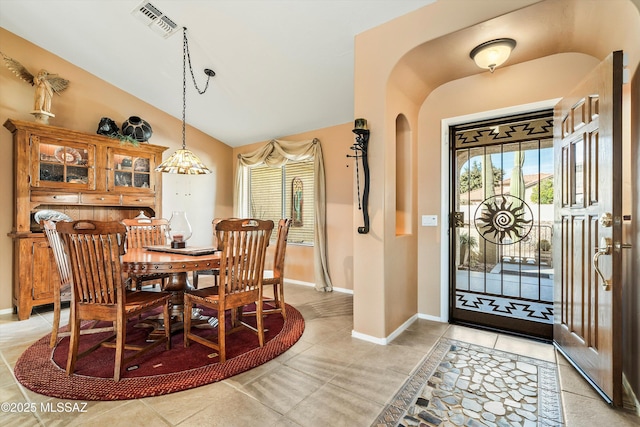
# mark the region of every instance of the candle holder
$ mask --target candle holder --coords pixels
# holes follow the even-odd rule
[[[171,240],[171,248],[176,249],[186,248],[186,241],[192,236],[192,230],[190,224],[184,211],[174,211],[169,222],[169,236]]]
[[[367,120],[363,118],[359,118],[355,120],[353,132],[356,136],[356,142],[349,148],[355,152],[355,155],[348,155],[346,157],[355,158],[356,162],[356,174],[358,198],[358,208],[363,211],[364,226],[358,227],[357,231],[361,234],[367,234],[369,231],[369,224],[368,201],[370,180],[367,154],[368,148],[368,144],[370,133],[367,126]],[[360,199],[360,183],[358,163],[358,158],[362,161],[364,180],[364,185],[362,197],[362,203]]]

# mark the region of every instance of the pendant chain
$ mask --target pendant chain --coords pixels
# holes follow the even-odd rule
[[[205,86],[203,90],[198,87],[193,70],[191,62],[186,31],[187,31],[186,27],[183,27],[183,95],[182,118],[182,148],[186,149],[186,64],[188,63],[193,83],[199,94],[204,94],[208,88],[211,75],[205,72],[207,74],[207,78]]]

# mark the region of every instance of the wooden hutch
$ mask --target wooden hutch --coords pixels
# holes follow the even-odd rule
[[[30,318],[32,307],[53,303],[53,282],[59,279],[52,252],[40,227],[34,219],[34,214],[41,210],[54,210],[64,213],[73,219],[116,220],[135,217],[143,210],[147,216],[161,216],[162,196],[162,184],[161,173],[155,172],[156,165],[162,161],[162,154],[166,147],[142,143],[137,146],[115,139],[95,134],[90,134],[37,123],[9,119],[3,125],[13,133],[14,195],[13,228],[9,235],[13,240],[13,301],[19,320]]]

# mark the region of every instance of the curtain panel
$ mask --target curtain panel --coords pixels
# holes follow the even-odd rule
[[[238,155],[238,163],[235,186],[234,199],[234,214],[239,217],[249,217],[249,197],[246,182],[249,168],[264,164],[270,167],[280,167],[289,161],[302,161],[314,159],[314,185],[316,190],[314,195],[315,215],[314,238],[314,265],[315,287],[317,291],[332,291],[332,286],[328,271],[327,260],[325,178],[323,155],[320,141],[315,137],[313,140],[297,141],[271,140],[264,146],[251,153]]]

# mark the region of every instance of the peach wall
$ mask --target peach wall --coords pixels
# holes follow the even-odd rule
[[[0,27],[0,45],[3,52],[21,63],[33,74],[43,67],[69,80],[71,85],[61,96],[55,95],[52,104],[52,112],[57,116],[49,121],[53,125],[91,133],[95,132],[100,118],[104,116],[112,118],[119,124],[131,115],[139,115],[150,123],[154,129],[150,143],[170,147],[164,154],[165,158],[181,146],[181,121],[132,96],[58,57],[5,30]],[[174,209],[186,210],[194,229],[193,243],[210,242],[211,230],[210,220],[216,215],[230,215],[232,211],[233,185],[232,175],[231,148],[223,143],[188,126],[187,131],[187,144],[214,172],[208,176],[192,177],[163,174],[163,216],[169,217]],[[7,155],[0,157],[0,267],[0,310],[11,309],[12,240],[6,235],[12,230],[13,204],[12,184],[13,180],[12,149],[12,134],[3,127],[0,131],[0,145]],[[28,113],[33,108],[33,88],[13,74],[3,64],[0,68],[0,122],[4,123],[8,118],[30,121],[34,118]]]
[[[441,227],[447,227],[447,222],[441,204],[441,192],[443,177],[442,162],[444,146],[442,141],[441,122],[445,119],[485,112],[488,118],[497,114],[491,111],[527,104],[551,100],[562,97],[568,87],[573,87],[600,61],[590,56],[582,54],[558,54],[505,68],[497,69],[493,74],[485,73],[447,83],[433,91],[425,101],[420,112],[420,127],[418,161],[421,166],[418,176],[418,182],[429,182],[434,185],[421,186],[419,192],[419,212],[439,213],[442,220],[439,227],[421,227],[418,250],[418,259],[430,261],[419,264],[419,277],[418,312],[438,318],[442,317],[441,308],[441,285],[446,279],[442,280],[439,267],[442,260],[442,247],[448,245],[448,241],[443,239]],[[522,82],[542,82],[543,84],[522,84]],[[465,102],[457,102],[461,97],[465,97]]]
[[[577,9],[573,19],[556,22],[572,31],[572,37],[558,41],[557,52],[568,52],[542,57],[499,69],[494,74],[481,73],[440,84],[421,77],[425,73],[407,64],[419,64],[454,71],[451,64],[439,62],[437,55],[405,62],[404,57],[420,46],[466,27],[482,32],[483,24],[473,25],[498,16],[507,19],[511,10],[527,6],[527,2],[506,2],[486,0],[482,2],[466,1],[441,1],[356,36],[355,115],[367,118],[371,124],[370,161],[372,180],[383,175],[384,181],[376,181],[371,194],[372,230],[368,236],[354,236],[354,335],[386,343],[413,318],[417,299],[417,314],[447,322],[448,301],[440,291],[448,292],[447,227],[446,142],[443,138],[443,120],[455,120],[467,117],[522,111],[524,105],[553,106],[553,99],[561,97],[611,51],[621,49],[628,53],[630,71],[633,76],[640,60],[638,0],[611,2],[603,12],[604,19],[583,2],[557,0],[565,7]],[[417,166],[418,207],[414,222],[423,214],[439,214],[439,227],[418,228],[417,243],[397,239],[390,234],[395,230],[394,210],[390,204],[395,197],[395,162],[389,157],[394,149],[394,123],[398,112],[405,114],[413,131],[417,132]],[[625,328],[629,332],[623,344],[626,349],[638,348],[640,337],[636,303],[625,316]],[[628,369],[634,391],[640,390],[638,368]],[[624,120],[636,131],[640,118],[634,109]],[[417,253],[417,276],[411,270],[414,264],[410,260],[412,250]],[[631,161],[637,163],[637,132],[630,145],[636,149],[636,157]],[[635,226],[635,247],[639,241],[637,220]],[[637,301],[638,292],[634,289],[629,296]],[[604,7],[602,3],[594,2],[592,6]],[[546,31],[542,23],[538,31]],[[637,94],[637,89],[626,93]]]
[[[356,226],[353,222],[351,214],[356,196],[352,184],[354,180],[354,165],[352,160],[345,157],[352,152],[349,148],[354,142],[354,135],[351,131],[353,124],[349,123],[278,138],[283,140],[300,141],[318,138],[322,145],[326,179],[327,231],[327,248],[328,268],[333,287],[349,290],[353,289],[353,260],[352,229]],[[314,283],[313,247],[289,244],[287,250],[287,260],[285,273],[286,279]],[[233,159],[239,154],[248,153],[264,145],[268,140],[233,149]],[[363,220],[361,215],[358,223]]]
[[[459,2],[443,1],[435,3],[358,35],[355,40],[355,116],[368,118],[371,127],[369,158],[371,173],[371,191],[370,196],[371,232],[366,235],[354,234],[354,330],[357,334],[383,340],[415,314],[417,281],[416,266],[418,262],[416,256],[417,242],[415,237],[395,239],[395,212],[388,213],[391,201],[395,202],[395,147],[390,147],[390,142],[395,140],[395,118],[399,112],[405,114],[416,136],[420,131],[417,119],[420,100],[412,99],[409,93],[401,90],[408,80],[416,85],[423,84],[415,70],[401,68],[398,72],[404,81],[389,80],[392,73],[402,57],[417,45],[536,2],[536,0],[465,2],[461,8]],[[427,261],[432,269],[439,270],[439,265]],[[359,212],[353,211],[355,222]],[[399,262],[399,255],[405,257]],[[425,92],[424,85],[419,90]]]
[[[354,330],[359,334],[385,339],[409,320],[417,299],[419,314],[437,318],[442,315],[439,289],[444,279],[441,275],[441,248],[448,243],[440,229],[448,220],[443,214],[441,194],[442,160],[441,119],[454,116],[525,104],[561,96],[564,92],[563,84],[573,82],[591,68],[595,57],[601,59],[610,51],[622,48],[629,53],[632,71],[636,67],[640,54],[637,38],[637,8],[624,1],[615,2],[606,11],[606,17],[620,17],[603,21],[587,13],[590,9],[579,2],[566,1],[565,7],[575,11],[575,18],[584,22],[566,22],[566,28],[576,32],[575,37],[556,49],[589,53],[571,62],[571,56],[534,59],[516,66],[502,68],[501,73],[482,73],[443,84],[433,82],[421,77],[424,73],[408,64],[422,64],[431,67],[451,69],[451,64],[439,62],[437,52],[433,58],[405,61],[412,51],[432,41],[468,28],[482,32],[482,23],[497,16],[507,21],[510,12],[537,2],[505,2],[488,0],[483,2],[465,1],[443,1],[433,4],[356,36],[355,115],[368,118],[372,131],[369,155],[372,179],[370,210],[372,214],[372,231],[366,236],[354,235]],[[411,128],[418,134],[418,209],[413,221],[423,214],[439,214],[439,227],[419,228],[417,241],[397,239],[393,234],[395,230],[395,213],[391,203],[395,198],[395,163],[393,159],[395,120],[398,113],[406,114]],[[584,32],[586,24],[609,36],[592,40],[593,31]],[[397,295],[413,289],[418,289],[418,295]],[[415,264],[410,259],[412,251],[418,255]],[[417,264],[417,275],[410,269]],[[415,114],[416,108],[420,108],[420,118]],[[630,31],[620,30],[620,24]],[[400,262],[399,256],[408,256]],[[377,260],[371,268],[371,260]]]

